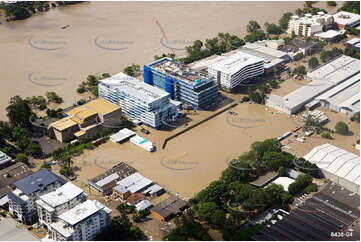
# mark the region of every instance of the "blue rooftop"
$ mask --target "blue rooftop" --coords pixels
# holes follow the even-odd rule
[[[40,170],[14,183],[14,185],[24,193],[29,194],[37,191],[57,181],[61,183],[61,184],[65,184],[66,182],[65,180],[55,174],[51,172],[46,169],[40,169]]]

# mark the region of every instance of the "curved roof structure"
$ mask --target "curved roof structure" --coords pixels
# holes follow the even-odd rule
[[[345,179],[351,182],[358,184],[360,183],[360,157],[350,152],[337,147],[330,144],[325,144],[316,147],[312,149],[309,153],[304,156],[304,160],[305,159],[312,163],[317,165],[321,169],[337,176]]]

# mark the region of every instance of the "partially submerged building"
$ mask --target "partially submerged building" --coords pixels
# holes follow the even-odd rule
[[[272,71],[276,68],[280,67],[287,63],[290,59],[290,57],[287,52],[284,52],[267,46],[267,42],[259,41],[261,42],[250,43],[246,43],[246,45],[242,46],[240,50],[245,53],[258,57],[264,60],[264,73],[268,73]]]
[[[229,55],[224,55],[219,58],[214,62],[208,66],[208,72],[210,76],[214,77],[219,86],[226,90],[230,91],[237,86],[240,85],[250,78],[262,75],[264,72],[264,59],[258,57],[241,51],[231,52]]]
[[[51,230],[50,224],[56,221],[58,216],[67,211],[71,209],[81,203],[85,202],[88,196],[83,190],[70,182],[65,183],[65,184],[54,191],[48,193],[41,196],[36,201],[37,210],[39,222],[41,225],[46,226],[48,230]]]
[[[326,178],[339,185],[351,191],[359,194],[360,190],[360,157],[355,154],[337,147],[330,144],[323,144],[312,149],[309,153],[304,156],[304,159],[315,165],[320,168],[323,174]]]
[[[9,200],[9,212],[15,217],[23,223],[28,224],[32,224],[37,222],[38,218],[37,214],[36,201],[42,195],[55,190],[61,186],[65,184],[65,180],[55,174],[51,172],[46,169],[40,169],[40,170],[15,182],[13,185],[15,186],[15,190],[7,193]]]
[[[50,225],[52,233],[52,239],[56,241],[90,241],[94,240],[97,235],[103,230],[111,224],[111,219],[110,215],[112,210],[96,200],[87,200],[64,213],[58,216],[58,221],[53,223]]]
[[[174,217],[175,216],[182,213],[188,206],[187,202],[184,201],[180,199],[176,196],[172,196],[167,199],[154,206],[150,209],[152,215],[154,215],[154,216],[162,221],[167,221]]]
[[[360,60],[345,55],[341,55],[314,69],[307,73],[307,79],[311,81],[310,83],[306,84],[285,96],[281,97],[272,93],[266,100],[266,105],[284,113],[291,114],[299,112],[308,103],[314,100],[322,94],[335,87],[335,89],[329,93],[337,94],[338,97],[332,98],[332,102],[342,104],[341,106],[346,106],[341,111],[347,114],[352,112],[350,110],[357,108],[359,100],[355,95],[356,89],[352,84],[357,83],[357,77],[360,72]],[[345,93],[353,94],[353,97],[346,97]],[[342,84],[341,88],[337,88],[337,86]],[[325,101],[325,106],[329,105]]]
[[[101,193],[105,195],[113,193],[112,192],[112,188],[116,186],[116,182],[117,182],[123,179],[136,172],[137,172],[137,170],[131,166],[124,162],[121,162],[116,165],[112,167],[112,168],[92,179],[88,181],[89,186],[95,189]],[[98,161],[101,163],[101,160]]]
[[[174,120],[178,114],[178,110],[175,105],[170,102],[169,97],[169,93],[156,87],[149,85],[123,73],[119,73],[106,79],[101,80],[98,85],[99,93],[99,97],[108,101],[116,105],[121,108],[123,114],[132,119],[136,119],[140,121],[144,124],[157,129],[164,125],[164,122],[168,120]]]
[[[323,12],[318,12],[317,15],[305,14],[305,16],[304,17],[300,17],[296,15],[291,17],[290,22],[289,20],[288,26],[287,33],[290,34],[293,32],[297,35],[308,37],[312,36],[315,33],[323,31],[331,27],[332,27],[333,23],[334,23],[334,19],[332,15],[326,14]]]
[[[144,82],[162,89],[169,93],[170,98],[192,105],[193,107],[202,109],[206,108],[210,105],[215,104],[218,96],[218,88],[217,84],[214,80],[214,78],[209,76],[205,73],[200,72],[190,67],[174,61],[171,59],[166,57],[144,66]]]
[[[61,142],[68,142],[75,139],[78,139],[88,134],[93,133],[102,129],[104,125],[110,125],[112,126],[120,124],[122,111],[118,106],[111,103],[101,98],[98,98],[83,105],[70,110],[66,112],[66,117],[59,120],[50,124],[48,128],[50,135],[51,135]]]

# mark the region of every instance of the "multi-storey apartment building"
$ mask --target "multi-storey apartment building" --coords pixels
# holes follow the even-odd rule
[[[230,91],[235,87],[241,84],[246,80],[250,78],[258,76],[264,73],[264,61],[263,59],[253,55],[251,55],[241,51],[238,51],[233,54],[229,56],[221,56],[218,61],[209,65],[208,68],[208,73],[215,78],[218,84],[224,89]]]
[[[209,77],[206,73],[203,74],[183,64],[176,62],[169,58],[166,57],[144,66],[144,82],[158,87],[168,92],[171,98],[191,105],[197,108],[205,108],[210,105],[215,103],[218,96],[218,87],[213,77]]]
[[[287,34],[291,34],[293,32],[297,35],[309,37],[313,35],[315,33],[327,30],[327,29],[333,25],[334,21],[333,15],[329,15],[319,11],[317,15],[306,14],[304,17],[295,16],[292,16],[288,24]]]
[[[32,224],[37,222],[38,218],[37,214],[36,201],[42,195],[55,190],[64,184],[66,182],[61,178],[53,173],[45,169],[40,169],[40,170],[22,179],[17,181],[13,184],[16,188],[13,192],[8,192],[9,204],[9,211],[12,215],[16,217],[23,223],[28,224]]]
[[[110,225],[111,221],[110,215],[112,210],[108,208],[101,203],[95,200],[87,200],[87,201],[78,205],[64,213],[58,216],[58,221],[50,225],[52,233],[52,239],[58,241],[90,241],[94,239],[103,229]]]
[[[160,89],[147,84],[123,73],[119,73],[111,77],[100,81],[98,87],[99,97],[119,106],[121,107],[122,113],[131,118],[136,119],[151,127],[158,129],[168,120],[174,120],[178,114],[178,111],[175,105],[170,102],[168,93]]]
[[[54,191],[41,196],[39,198],[36,202],[37,208],[39,223],[47,227],[48,230],[50,230],[50,224],[56,221],[58,216],[67,211],[71,209],[79,204],[84,202],[87,198],[87,194],[80,188],[68,181],[67,183],[60,187]]]

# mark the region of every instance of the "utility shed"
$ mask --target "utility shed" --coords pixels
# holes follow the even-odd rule
[[[330,144],[325,144],[316,147],[312,149],[309,153],[304,156],[304,160],[305,159],[312,163],[317,165],[321,170],[323,174],[326,178],[339,185],[342,186],[351,191],[359,194],[360,184],[360,157],[355,154],[337,147]]]

